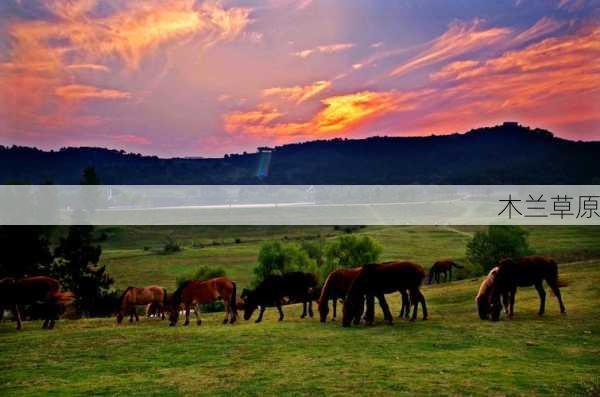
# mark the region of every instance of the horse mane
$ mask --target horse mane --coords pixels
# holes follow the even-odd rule
[[[321,292],[319,298],[319,306],[323,305],[328,299],[329,290],[331,281],[331,279],[334,275],[336,272],[336,270],[332,270],[334,271],[330,272],[325,281],[321,290]]]
[[[173,294],[172,299],[172,304],[174,305],[178,305],[181,301],[181,296],[183,289],[187,287],[192,280],[186,280],[186,281],[182,283],[182,285],[178,288],[176,290]]]

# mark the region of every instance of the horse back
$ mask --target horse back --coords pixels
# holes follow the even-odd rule
[[[5,291],[0,294],[1,298],[4,303],[17,303],[24,304],[47,300],[51,294],[59,291],[60,287],[60,283],[55,279],[45,276],[35,276],[22,279],[15,279],[8,284]]]
[[[501,287],[530,286],[545,280],[556,281],[558,274],[558,269],[557,264],[552,258],[541,256],[526,256],[515,259],[505,259],[498,264],[498,270],[497,277],[498,283]]]

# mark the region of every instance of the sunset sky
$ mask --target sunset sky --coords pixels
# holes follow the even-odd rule
[[[406,136],[451,133],[510,120],[548,129],[568,139],[600,140],[600,0],[512,0],[508,1],[356,0],[248,0],[230,1],[158,0],[154,1],[96,0],[3,0],[0,4],[0,144],[37,146],[45,149],[67,146],[100,146],[163,156],[216,156],[271,145],[322,138],[380,135]]]

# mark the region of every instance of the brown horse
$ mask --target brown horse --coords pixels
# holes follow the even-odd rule
[[[19,305],[41,304],[45,314],[45,319],[42,328],[47,329],[52,329],[54,327],[62,306],[72,301],[74,297],[72,293],[68,292],[60,292],[60,283],[55,279],[44,276],[37,276],[22,279],[6,278],[0,280],[0,307],[3,311],[5,307],[11,308],[17,321],[17,330],[22,330],[22,322],[19,309]]]
[[[191,307],[195,306],[195,312],[198,326],[202,324],[199,315],[199,304],[207,304],[222,299],[225,306],[225,317],[222,324],[233,323],[237,320],[236,287],[236,283],[225,277],[218,277],[206,280],[193,280],[187,281],[174,292],[170,306],[171,311],[170,318],[170,326],[175,326],[178,320],[179,314],[179,308],[182,303],[185,309],[185,321],[184,325],[189,325],[189,316]]]
[[[364,265],[359,274],[352,283],[344,303],[342,326],[349,326],[351,321],[356,318],[356,312],[361,310],[360,305],[365,294],[367,298],[367,311],[366,317],[368,324],[373,322],[373,305],[368,302],[375,297],[379,300],[386,322],[391,324],[393,320],[386,301],[384,295],[393,292],[407,290],[410,297],[410,301],[414,308],[411,321],[415,320],[417,316],[418,303],[422,303],[423,319],[427,319],[427,311],[425,299],[420,291],[420,287],[425,277],[425,273],[422,267],[414,263],[407,261],[403,262],[388,262],[380,264],[372,264]]]
[[[452,268],[454,267],[460,269],[464,268],[464,266],[458,264],[450,260],[441,260],[443,261],[438,261],[434,263],[430,269],[429,274],[428,284],[432,284],[433,278],[438,283],[440,283],[440,277],[443,273],[445,281],[452,281]]]
[[[136,306],[141,305],[153,305],[161,307],[165,306],[167,302],[167,291],[163,287],[156,285],[152,285],[150,286],[141,288],[129,287],[123,292],[119,302],[119,310],[117,314],[117,322],[120,324],[125,316],[128,314],[130,315],[130,322],[132,322],[134,317],[135,317],[136,322],[140,320],[136,310]]]
[[[475,299],[476,300],[479,316],[483,321],[489,317],[489,311],[491,303],[491,294],[494,281],[499,269],[498,267],[494,267],[489,273],[487,277],[483,281],[480,286],[478,293]],[[504,306],[506,314],[508,314],[509,293],[507,292],[502,295],[502,302]]]
[[[558,300],[561,313],[565,313],[566,309],[563,303],[559,287],[568,285],[560,281],[558,275],[558,265],[553,259],[541,256],[527,256],[516,259],[504,259],[498,265],[498,269],[492,285],[490,313],[493,321],[498,321],[500,317],[501,307],[500,297],[504,294],[508,294],[509,298],[509,318],[514,315],[514,304],[517,287],[535,286],[540,298],[540,305],[538,314],[541,315],[545,313],[545,298],[546,294],[543,287],[543,281],[545,280]]]

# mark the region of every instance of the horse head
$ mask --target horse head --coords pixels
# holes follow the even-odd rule
[[[256,300],[255,291],[253,291],[248,289],[244,289],[240,297],[244,304],[243,311],[244,309],[244,320],[249,320],[254,312],[258,306]]]

